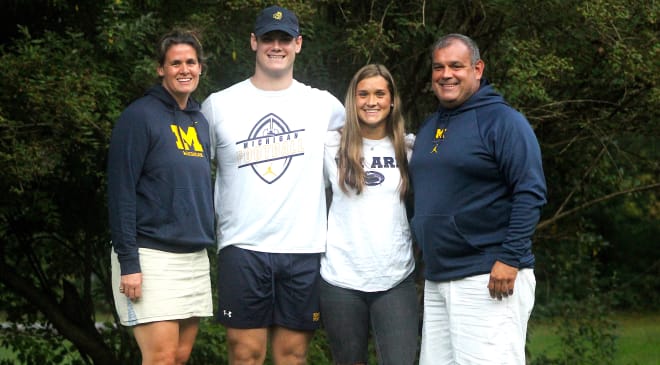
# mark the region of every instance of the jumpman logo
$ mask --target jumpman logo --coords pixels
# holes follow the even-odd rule
[[[266,171],[262,176],[265,176],[269,174],[275,175],[274,171],[272,169],[272,165],[269,165]]]

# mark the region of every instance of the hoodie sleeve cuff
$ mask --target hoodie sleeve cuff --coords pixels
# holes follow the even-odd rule
[[[496,260],[501,262],[507,265],[518,268],[520,267],[520,260],[516,257],[512,255],[504,253],[501,254],[496,257]]]
[[[139,273],[141,272],[141,266],[140,268],[139,258],[132,259],[131,257],[130,259],[125,259],[120,261],[121,276],[122,275],[126,275],[130,274]]]

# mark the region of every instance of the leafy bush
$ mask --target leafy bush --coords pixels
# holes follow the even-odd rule
[[[575,237],[567,237],[563,240],[544,247],[537,259],[540,263],[537,267],[538,278],[537,301],[534,312],[540,318],[550,318],[560,321],[557,331],[562,343],[562,350],[558,358],[549,358],[547,354],[531,354],[532,364],[537,365],[606,365],[612,363],[616,349],[615,325],[612,319],[612,301],[608,293],[602,291],[600,264],[597,259],[599,253],[608,243],[594,233],[578,233]],[[588,232],[588,225],[584,225],[580,231]]]

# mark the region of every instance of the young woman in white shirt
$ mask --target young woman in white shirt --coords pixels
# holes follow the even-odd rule
[[[345,99],[346,122],[342,132],[328,132],[325,149],[324,172],[332,194],[328,217],[327,248],[321,259],[321,318],[326,331],[335,364],[368,364],[368,345],[370,329],[380,365],[405,365],[415,363],[418,344],[418,302],[413,272],[415,267],[412,242],[405,204],[410,185],[407,168],[413,136],[405,136],[405,122],[401,112],[400,101],[392,76],[384,65],[370,64],[360,69],[351,80]]]

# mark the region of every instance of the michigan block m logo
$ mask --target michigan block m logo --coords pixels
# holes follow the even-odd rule
[[[182,151],[183,154],[187,156],[203,157],[203,148],[198,138],[196,129],[192,126],[189,126],[184,132],[183,128],[177,125],[171,125],[171,132],[175,135],[177,148]]]

